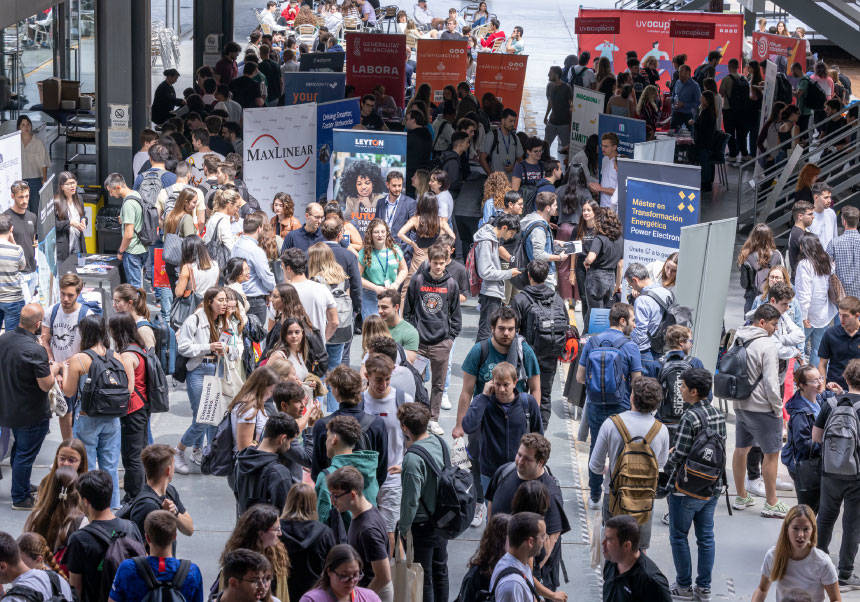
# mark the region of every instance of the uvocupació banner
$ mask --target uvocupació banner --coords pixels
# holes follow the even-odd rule
[[[571,130],[571,143],[580,149],[584,147],[589,136],[593,134],[598,134],[598,120],[604,109],[604,94],[584,87],[573,86],[573,106]],[[568,153],[571,157],[575,153]]]
[[[305,72],[289,72],[284,74],[284,98],[286,106],[311,102],[321,103],[344,98],[345,78],[345,73]]]
[[[646,141],[646,126],[643,120],[604,114],[602,112],[598,117],[598,134],[602,138],[603,134],[610,132],[614,132],[619,138],[618,152],[620,157],[632,158],[634,153],[634,144]]]
[[[752,59],[761,62],[768,60],[774,62],[781,71],[791,74],[791,65],[795,62],[800,62],[805,67],[805,62],[807,43],[805,39],[794,38],[759,32],[753,32]]]
[[[246,109],[243,114],[244,163],[243,168],[245,182],[251,194],[260,200],[262,207],[271,214],[270,201],[278,191],[288,191],[295,203],[294,215],[301,216],[307,203],[316,198],[316,105],[309,103],[290,106]]]
[[[388,192],[385,183],[388,172],[395,171],[405,175],[406,159],[406,133],[378,132],[366,130],[345,130],[335,129],[333,133],[333,146],[334,150],[328,198],[337,200],[344,209],[344,214],[356,227],[363,237],[369,223],[374,218],[376,202]]]
[[[607,57],[613,65],[613,73],[622,72],[626,67],[626,51],[636,51],[641,62],[652,56],[657,59],[663,83],[668,82],[674,71],[671,61],[671,57],[682,52],[688,54],[687,62],[693,69],[706,61],[707,54],[712,50],[720,50],[724,56],[717,70],[717,80],[727,73],[727,61],[731,58],[741,60],[743,47],[743,15],[700,12],[631,10],[611,9],[579,9],[579,18],[604,19],[619,18],[619,29],[607,27],[603,29],[593,28],[595,33],[587,29],[578,34],[579,51],[589,51],[593,57]],[[673,20],[694,23],[712,23],[714,27],[714,38],[679,38],[676,43],[670,36],[670,24]]]
[[[12,183],[22,178],[21,149],[21,134],[19,130],[0,138],[0,212],[4,211],[11,206],[11,196],[10,192]],[[34,197],[39,194],[39,190],[31,190],[30,193]]]
[[[514,109],[519,113],[522,96],[528,58],[526,55],[514,55],[490,53],[478,53],[474,90],[476,95],[480,99],[485,93],[490,92],[496,96],[505,107]]]
[[[370,92],[380,84],[384,86],[387,94],[392,96],[399,107],[404,107],[405,79],[405,66],[407,58],[406,36],[399,34],[382,34],[347,32],[346,43],[347,83],[355,88],[355,94],[359,97]]]
[[[422,39],[417,41],[416,86],[426,83],[431,86],[433,102],[439,104],[443,99],[443,90],[446,85],[452,85],[456,87],[458,83],[466,79],[466,64],[467,42],[463,40]]]
[[[316,196],[317,200],[326,200],[328,190],[332,155],[333,135],[334,128],[349,129],[360,122],[359,98],[349,98],[317,105],[317,155]]]

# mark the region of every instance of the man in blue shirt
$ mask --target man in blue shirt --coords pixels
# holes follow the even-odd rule
[[[145,536],[149,546],[150,555],[139,559],[147,564],[139,567],[134,557],[123,561],[118,568],[114,579],[109,598],[111,602],[134,602],[142,599],[150,590],[146,578],[141,572],[148,569],[155,580],[162,583],[173,580],[179,591],[187,602],[203,602],[202,576],[199,567],[189,561],[182,561],[173,557],[172,548],[176,538],[177,524],[175,516],[167,510],[158,510],[149,514],[145,521]],[[174,580],[178,572],[180,576]],[[183,579],[181,573],[186,573]]]
[[[238,238],[232,250],[232,257],[244,259],[248,265],[250,273],[250,278],[241,285],[249,303],[248,313],[257,317],[262,325],[266,325],[266,297],[274,288],[276,284],[268,259],[264,251],[257,245],[263,221],[263,214],[257,211],[243,219],[243,235]]]
[[[305,225],[301,228],[292,231],[285,237],[281,249],[281,253],[290,248],[298,248],[306,253],[311,245],[324,240],[320,229],[320,225],[324,218],[324,209],[319,203],[313,202],[307,205],[305,211]]]
[[[608,417],[630,409],[629,388],[633,381],[641,376],[642,372],[641,358],[638,347],[628,338],[634,328],[635,320],[633,307],[625,303],[615,303],[610,310],[609,321],[610,329],[589,338],[582,351],[576,373],[577,382],[586,385],[587,399],[586,411],[591,438],[591,452],[595,443],[602,424]],[[591,493],[591,508],[599,508],[603,475],[589,471],[589,486]],[[614,373],[603,378],[598,372],[601,366],[613,366]],[[618,385],[613,392],[613,385]]]
[[[634,303],[635,326],[630,335],[632,340],[637,346],[640,352],[643,365],[646,365],[646,375],[653,376],[658,367],[654,365],[655,358],[651,349],[651,337],[657,330],[663,318],[664,312],[657,299],[668,307],[673,299],[672,292],[660,285],[652,282],[648,269],[640,262],[629,264],[625,272],[625,279],[636,295]],[[662,354],[662,349],[657,351]]]
[[[701,90],[697,82],[692,79],[690,66],[685,64],[679,68],[679,77],[672,90],[672,103],[671,128],[678,128],[692,119],[699,106],[701,94]]]

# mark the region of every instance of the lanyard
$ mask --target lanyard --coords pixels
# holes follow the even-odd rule
[[[502,142],[506,145],[505,146],[506,155],[510,155],[510,149],[511,141],[510,136],[513,136],[510,134],[501,137]]]
[[[393,221],[393,218],[396,212],[397,207],[399,204],[400,196],[397,200],[392,206],[387,200],[386,203],[386,211],[387,209],[386,217],[386,221],[390,228]]]
[[[378,251],[374,256],[380,266],[382,270],[382,275],[384,279],[387,273],[388,265],[389,254],[390,250],[386,247],[386,256],[385,265],[379,258],[380,254],[381,256],[381,251]]]

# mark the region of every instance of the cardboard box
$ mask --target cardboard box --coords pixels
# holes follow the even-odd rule
[[[80,82],[72,80],[61,80],[61,100],[69,100],[77,102],[80,95]]]
[[[43,108],[49,110],[59,110],[62,98],[61,93],[61,78],[51,77],[37,83],[41,102]]]

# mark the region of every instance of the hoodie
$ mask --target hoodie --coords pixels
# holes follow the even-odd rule
[[[555,184],[546,178],[541,178],[536,184],[537,189],[536,193],[545,192],[549,192],[555,194],[556,190]]]
[[[521,232],[525,232],[531,225],[541,221],[543,225],[539,225],[533,228],[529,234],[528,239],[524,242],[525,246],[526,255],[532,259],[541,259],[547,261],[550,268],[545,284],[553,288],[557,285],[557,274],[555,262],[549,260],[548,256],[553,254],[553,239],[549,225],[543,217],[536,212],[532,212],[521,219],[520,226]],[[525,269],[524,265],[521,269]]]
[[[751,397],[745,400],[734,401],[734,409],[752,412],[769,413],[782,417],[782,395],[780,390],[778,350],[779,344],[775,338],[769,336],[765,330],[757,326],[744,326],[736,330],[736,339],[741,342],[753,340],[747,347],[747,371],[752,383],[762,376],[760,381],[753,390]]]
[[[816,402],[811,402],[803,397],[798,390],[785,404],[785,409],[789,416],[787,439],[781,452],[781,460],[792,476],[796,473],[796,462],[820,455],[820,443],[812,443],[812,428],[823,403],[829,398],[835,396],[832,392],[826,391],[822,394],[816,395]]]
[[[278,508],[283,508],[285,503],[287,494],[292,485],[297,482],[302,482],[294,479],[289,468],[280,463],[278,454],[261,450],[256,447],[250,446],[237,453],[234,471],[234,493],[236,497],[239,515],[256,503],[266,503]]]
[[[418,330],[420,344],[434,345],[446,339],[454,340],[460,333],[462,321],[459,298],[459,286],[446,268],[439,279],[435,279],[430,272],[429,262],[425,262],[412,277],[407,291],[403,317]]]
[[[316,480],[317,505],[318,519],[320,523],[327,523],[332,506],[331,499],[326,479],[327,475],[339,468],[345,466],[353,466],[363,475],[365,487],[363,492],[365,497],[375,506],[379,485],[376,478],[376,471],[379,463],[379,455],[376,451],[368,450],[358,450],[351,453],[338,455],[331,459],[331,465],[326,469],[320,472]]]
[[[281,533],[280,539],[287,551],[291,567],[288,583],[289,599],[295,601],[300,599],[303,594],[313,588],[322,573],[326,557],[329,551],[337,542],[331,528],[315,520],[297,520],[283,519],[280,521]]]
[[[495,226],[491,223],[487,223],[478,230],[474,236],[475,248],[476,268],[478,275],[482,280],[480,294],[504,300],[505,281],[512,277],[512,269],[502,270],[498,251],[500,242],[495,232]]]

